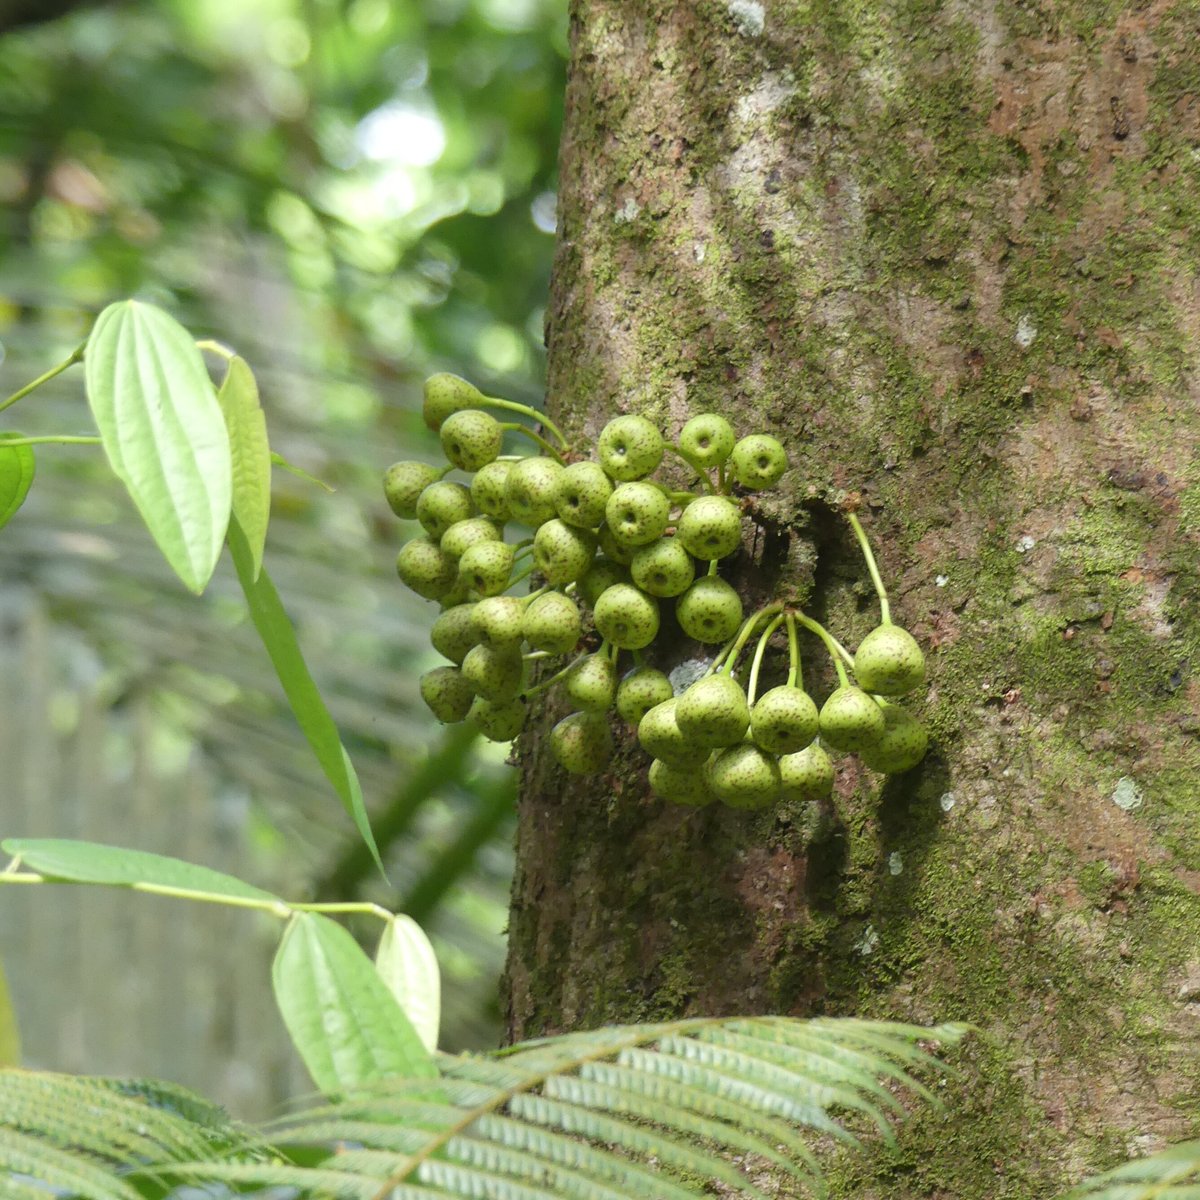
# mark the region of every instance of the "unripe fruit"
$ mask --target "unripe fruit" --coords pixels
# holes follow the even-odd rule
[[[744,437],[734,446],[731,457],[734,479],[744,487],[751,490],[763,490],[776,484],[788,467],[786,451],[778,440],[768,435],[759,435]]]
[[[612,531],[606,524],[602,524],[598,531],[598,544],[603,555],[618,565],[628,567],[631,563],[635,548],[622,543],[614,536]]]
[[[467,652],[481,640],[473,622],[476,604],[461,604],[440,614],[434,621],[430,631],[430,639],[435,651],[457,664],[461,663]]]
[[[457,576],[454,584],[445,592],[436,597],[441,610],[447,610],[465,604],[471,599],[470,590]]]
[[[502,449],[503,431],[498,421],[487,413],[474,409],[468,409],[455,412],[445,420],[440,429],[440,438],[443,451],[448,461],[462,470],[474,473],[496,459]]]
[[[444,724],[465,720],[475,696],[473,689],[457,668],[443,665],[426,672],[420,677],[419,686],[422,698],[435,717]]]
[[[918,721],[900,705],[884,701],[881,707],[885,724],[884,732],[877,743],[859,752],[863,762],[871,769],[889,774],[897,774],[913,768],[924,758],[928,745],[928,735],[922,724]]]
[[[384,493],[390,508],[400,518],[413,520],[416,516],[416,502],[422,491],[440,477],[440,471],[429,464],[416,461],[403,461],[394,464],[387,469],[384,476]]]
[[[657,601],[629,584],[618,584],[608,588],[594,604],[593,617],[596,628],[607,641],[620,648],[633,650],[645,648],[654,640],[659,628],[659,615]]]
[[[416,510],[417,518],[432,538],[440,538],[453,524],[473,516],[474,510],[468,489],[462,484],[443,480],[430,485],[423,490],[417,501]]]
[[[672,698],[655,706],[645,713],[638,725],[637,736],[639,743],[648,754],[676,766],[693,768],[704,757],[705,751],[683,735],[676,720],[676,699]]]
[[[703,767],[685,768],[674,766],[660,759],[653,759],[649,769],[649,782],[652,789],[660,798],[670,803],[699,807],[712,803],[716,798],[708,785]]]
[[[550,584],[559,585],[574,582],[585,574],[594,560],[596,545],[595,535],[587,531],[575,528],[556,517],[538,527],[533,544],[533,556],[538,569]]]
[[[718,644],[727,641],[737,633],[743,621],[742,603],[735,590],[725,581],[716,576],[701,576],[676,600],[676,615],[680,625],[686,635],[707,644]]]
[[[718,414],[700,414],[689,420],[682,429],[678,443],[679,450],[692,465],[699,469],[716,467],[727,461],[735,443],[735,433],[729,422]]]
[[[476,694],[490,700],[499,702],[515,698],[521,690],[524,666],[519,649],[512,647],[498,648],[490,645],[481,644],[472,648],[464,658],[461,667],[462,675]]]
[[[598,557],[593,562],[590,568],[580,581],[579,585],[580,591],[585,601],[592,607],[603,592],[616,583],[628,583],[630,578],[629,572],[620,564],[605,557]]]
[[[523,620],[525,607],[519,598],[505,596],[496,596],[481,600],[474,605],[473,624],[479,642],[497,649],[516,650],[523,639]]]
[[[418,537],[409,541],[401,548],[396,561],[397,573],[406,586],[419,595],[427,599],[437,599],[448,591],[454,583],[457,572],[456,565],[430,537]]]
[[[521,732],[527,719],[528,709],[526,702],[519,698],[501,702],[494,702],[478,696],[472,704],[467,716],[467,721],[476,727],[489,740],[497,742],[509,742]]]
[[[482,541],[471,546],[463,552],[458,565],[458,581],[484,597],[499,596],[509,585],[515,553],[512,545],[498,541]]]
[[[506,461],[488,463],[472,479],[469,490],[474,504],[480,512],[497,521],[507,521],[511,516],[506,497],[506,482],[512,463]]]
[[[822,739],[835,748],[847,751],[860,751],[877,743],[884,733],[885,723],[882,711],[876,701],[860,688],[849,685],[837,688],[821,708],[819,716],[819,729]]]
[[[566,467],[559,479],[556,497],[556,507],[559,517],[568,524],[580,528],[595,529],[604,518],[605,507],[613,489],[610,480],[598,464],[590,461],[581,461]]]
[[[643,590],[654,596],[669,597],[681,594],[693,582],[695,571],[692,558],[676,538],[658,540],[637,550],[634,555],[630,567],[634,582]]]
[[[511,465],[506,481],[505,500],[514,519],[532,528],[536,528],[556,515],[555,500],[558,484],[564,467],[546,457],[529,457]]]
[[[781,799],[795,801],[813,801],[823,799],[832,793],[834,781],[834,766],[829,756],[821,746],[815,743],[799,752],[780,756],[779,763],[782,785]]]
[[[652,483],[633,482],[621,484],[615,488],[606,505],[605,524],[619,543],[628,547],[644,546],[662,536],[670,520],[670,503],[663,491]]]
[[[769,690],[756,701],[751,713],[751,733],[756,744],[764,750],[778,755],[793,754],[808,746],[817,735],[819,724],[818,711],[814,702],[808,694],[798,687],[784,685]]]
[[[571,667],[563,682],[564,693],[578,709],[604,713],[612,707],[616,688],[616,668],[610,657],[605,652],[586,656]]]
[[[854,674],[865,691],[885,696],[900,696],[923,683],[925,672],[925,660],[919,645],[909,632],[897,626],[888,624],[878,626],[863,639],[854,657]]]
[[[776,758],[751,743],[741,743],[721,751],[710,761],[707,771],[708,785],[718,798],[731,807],[750,810],[767,808],[780,798],[782,787],[780,768]]]
[[[697,558],[710,561],[728,556],[738,549],[741,543],[741,514],[736,504],[723,496],[701,496],[687,505],[678,522],[676,535],[684,548]]]
[[[661,433],[650,421],[640,416],[630,415],[617,418],[607,424],[601,433],[598,444],[598,456],[601,467],[615,481],[629,481],[640,479],[654,471],[660,464],[665,449]]]
[[[473,545],[483,542],[496,542],[500,540],[501,535],[495,524],[487,517],[474,517],[453,523],[440,538],[440,548],[452,559],[459,561],[463,553]]]
[[[616,697],[616,707],[621,719],[636,726],[650,709],[672,698],[673,689],[669,679],[662,671],[647,666],[640,666],[634,668],[624,676],[617,688]]]
[[[745,692],[736,680],[726,674],[712,674],[704,677],[692,684],[678,699],[675,712],[676,720],[683,735],[693,742],[707,748],[728,747],[742,740],[749,725],[750,713]]]
[[[525,610],[522,627],[525,639],[533,648],[555,654],[566,653],[576,645],[582,633],[582,621],[578,607],[569,597],[557,592],[550,592],[532,601]]]
[[[460,410],[479,407],[486,398],[477,388],[466,380],[449,373],[438,373],[428,378],[424,383],[423,396],[423,418],[427,428],[437,433],[449,416]]]
[[[554,726],[550,734],[551,749],[558,763],[571,773],[585,775],[598,773],[611,758],[613,747],[612,735],[607,720],[603,714],[595,712],[577,712],[566,717]]]

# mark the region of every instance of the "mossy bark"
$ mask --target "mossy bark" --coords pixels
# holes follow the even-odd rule
[[[836,1196],[1047,1197],[1088,1170],[1194,1130],[1200,1095],[1200,676],[1200,185],[1200,4],[1090,0],[576,0],[559,209],[560,237],[548,321],[550,411],[585,446],[616,412],[644,412],[675,433],[686,416],[709,409],[784,440],[794,468],[757,507],[759,531],[732,567],[750,603],[787,588],[853,646],[877,621],[877,606],[838,504],[858,492],[898,620],[929,648],[930,684],[919,705],[935,744],[921,768],[890,781],[842,758],[834,803],[818,812],[786,804],[767,814],[668,808],[648,794],[645,759],[626,734],[612,771],[583,785],[556,769],[538,732],[526,738],[507,986],[511,1036],[691,1012],[851,1013],[923,1021],[963,1019],[982,1027],[945,1117],[917,1116],[885,1157],[836,1164]],[[697,649],[666,637],[656,654],[670,666]],[[819,696],[831,685],[814,660],[808,678]]]

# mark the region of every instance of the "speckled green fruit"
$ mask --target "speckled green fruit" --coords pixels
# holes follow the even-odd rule
[[[525,607],[520,599],[508,596],[496,596],[481,600],[474,605],[473,624],[479,642],[497,649],[516,649],[524,639],[523,622]]]
[[[575,582],[587,572],[595,557],[596,539],[594,534],[567,524],[558,517],[545,522],[537,529],[533,544],[534,563],[549,584],[559,585]]]
[[[694,807],[701,807],[714,802],[716,798],[708,785],[704,768],[702,764],[692,768],[677,767],[660,759],[653,759],[649,769],[649,783],[655,794],[669,803]]]
[[[597,653],[582,658],[571,667],[563,681],[563,689],[566,696],[578,709],[606,713],[613,705],[617,685],[615,665],[607,653]]]
[[[629,584],[618,584],[607,589],[596,601],[593,611],[594,624],[604,638],[618,648],[634,650],[646,647],[654,640],[659,628],[659,613],[656,600]]]
[[[835,748],[846,751],[860,751],[878,742],[884,733],[885,724],[881,709],[876,701],[859,687],[849,685],[836,688],[821,708],[819,716],[819,732],[824,741]]]
[[[558,655],[570,651],[577,643],[582,633],[582,621],[578,606],[569,597],[557,592],[549,592],[530,602],[525,611],[522,624],[525,640],[535,649]]]
[[[670,503],[663,491],[652,483],[642,482],[619,483],[606,503],[605,524],[617,542],[626,547],[639,547],[649,544],[662,536],[670,520]]]
[[[616,564],[627,567],[631,564],[635,548],[621,542],[614,536],[612,531],[606,524],[602,524],[598,531],[598,545],[603,555]]]
[[[470,546],[481,542],[500,541],[501,533],[494,522],[486,517],[473,517],[453,523],[441,536],[440,545],[443,552],[458,562],[463,554]]]
[[[601,594],[610,587],[618,583],[628,583],[630,579],[629,571],[620,564],[603,556],[595,559],[579,583],[580,592],[587,603],[593,606]]]
[[[695,571],[693,560],[676,538],[661,538],[648,545],[640,548],[635,552],[630,567],[634,582],[643,590],[656,597],[672,597],[681,594],[693,582]]]
[[[885,726],[882,736],[875,744],[862,750],[860,756],[865,764],[873,770],[889,774],[897,774],[912,769],[924,758],[928,747],[928,736],[924,726],[899,704],[883,701],[881,705]]]
[[[436,618],[430,630],[430,639],[435,651],[457,664],[461,663],[467,652],[481,640],[474,624],[475,604],[467,603],[448,609]]]
[[[520,698],[499,702],[490,701],[483,697],[477,697],[473,702],[467,716],[468,723],[476,727],[487,739],[497,742],[509,742],[519,734],[525,725],[528,714],[528,704]]]
[[[706,676],[695,682],[679,697],[676,708],[676,720],[684,736],[693,742],[707,748],[728,747],[742,740],[749,726],[750,712],[745,691],[738,681],[723,673]]]
[[[405,519],[415,519],[417,500],[423,490],[439,478],[439,470],[428,464],[417,461],[403,461],[394,464],[387,469],[384,476],[384,490],[387,503],[396,516]]]
[[[417,518],[431,537],[439,538],[454,524],[474,515],[474,506],[471,500],[469,491],[463,484],[443,480],[431,484],[423,490],[417,501],[416,510]]]
[[[727,461],[735,443],[735,433],[729,422],[718,414],[706,413],[692,418],[684,426],[678,439],[678,448],[688,462],[700,470],[716,467]]]
[[[448,461],[461,470],[469,472],[477,471],[496,459],[502,449],[503,431],[498,421],[489,414],[476,409],[468,409],[455,412],[444,421],[439,432],[442,449]]]
[[[437,719],[443,723],[451,723],[464,720],[475,697],[475,691],[457,668],[443,665],[424,673],[419,680],[420,693],[426,705]]]
[[[794,801],[813,801],[823,799],[832,793],[835,774],[832,760],[821,746],[813,743],[800,752],[782,755],[779,759],[782,786],[781,799]]]
[[[710,760],[707,770],[707,783],[720,801],[733,808],[752,810],[767,808],[779,799],[783,787],[778,760],[752,743],[744,742],[721,751]]]
[[[509,472],[513,464],[506,462],[490,462],[473,477],[469,488],[472,500],[479,511],[492,519],[502,522],[508,520],[511,516],[506,495],[506,485]]]
[[[742,624],[743,612],[741,600],[730,584],[716,576],[701,576],[676,601],[676,615],[680,625],[686,635],[706,644],[721,644],[735,636]]]
[[[900,696],[920,685],[925,678],[925,659],[920,647],[912,635],[902,628],[890,624],[878,626],[862,640],[854,657],[854,674],[864,690],[883,696]]]
[[[482,597],[498,596],[508,588],[515,554],[514,546],[498,541],[483,541],[473,545],[463,552],[458,564],[458,581]]]
[[[437,596],[437,601],[442,611],[459,606],[473,599],[469,589],[460,578],[456,578],[454,584],[445,592]]]
[[[796,753],[810,744],[817,735],[819,726],[819,716],[815,701],[799,687],[783,685],[769,690],[757,700],[751,712],[751,733],[754,741],[762,750],[779,755]]]
[[[661,462],[665,450],[661,432],[648,420],[640,416],[629,415],[616,418],[608,423],[601,433],[598,444],[598,455],[600,466],[612,479],[623,482],[641,479],[655,470]]]
[[[588,775],[598,773],[612,757],[613,741],[607,718],[599,712],[576,712],[566,717],[554,726],[550,734],[550,745],[555,758],[564,769],[573,774]]]
[[[434,432],[438,432],[449,416],[460,410],[479,407],[485,398],[477,388],[466,380],[449,373],[439,373],[429,377],[424,383],[422,415],[426,426]]]
[[[638,725],[637,736],[639,744],[651,757],[660,759],[675,766],[694,768],[705,756],[705,750],[683,735],[676,720],[677,698],[672,698],[653,707],[645,713]]]
[[[781,443],[773,437],[759,434],[746,437],[737,442],[731,454],[732,469],[735,480],[744,487],[751,490],[763,490],[776,484],[788,467],[787,455]]]
[[[506,481],[505,497],[510,513],[514,519],[532,528],[536,528],[556,515],[555,500],[559,480],[564,468],[560,464],[546,457],[529,457],[511,465]]]
[[[396,561],[397,573],[404,584],[417,594],[427,599],[437,599],[444,594],[453,586],[457,573],[457,564],[441,550],[436,541],[429,537],[418,537],[409,541],[401,548]]]
[[[480,644],[472,648],[463,659],[461,669],[463,676],[476,694],[497,702],[514,698],[521,690],[524,666],[519,649],[512,647],[497,647],[485,644]]]
[[[616,692],[616,706],[619,716],[625,721],[636,726],[649,710],[673,697],[673,688],[667,675],[658,669],[646,666],[637,666],[630,671],[621,679]]]
[[[594,529],[603,521],[607,502],[612,493],[613,485],[601,467],[595,462],[583,461],[566,466],[559,480],[556,496],[556,509],[560,519],[577,528]]]
[[[738,506],[728,499],[720,496],[701,496],[687,505],[678,522],[676,536],[687,551],[699,559],[710,561],[728,556],[738,549],[741,543],[741,514]]]

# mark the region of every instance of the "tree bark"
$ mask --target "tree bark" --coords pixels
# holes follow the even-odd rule
[[[541,730],[526,738],[506,991],[511,1036],[688,1013],[858,1014],[918,1021],[969,1020],[981,1027],[945,1117],[915,1116],[894,1153],[835,1166],[835,1196],[1047,1197],[1084,1172],[1192,1130],[1200,1072],[1194,1041],[1200,1017],[1200,613],[1200,392],[1196,346],[1200,327],[1200,8],[1183,0],[879,0],[575,0],[555,268],[547,322],[550,412],[585,446],[617,412],[644,412],[674,435],[688,416],[710,409],[784,440],[794,469],[757,505],[758,523],[730,573],[751,605],[786,587],[852,646],[876,623],[878,609],[839,504],[855,492],[893,596],[893,615],[928,647],[930,686],[918,704],[934,743],[920,768],[889,781],[842,757],[834,802],[818,811],[785,804],[765,814],[671,808],[648,793],[645,758],[627,730],[611,772],[581,785],[553,765]],[[668,670],[698,648],[664,633],[654,655]],[[808,679],[819,699],[831,686],[809,655]]]

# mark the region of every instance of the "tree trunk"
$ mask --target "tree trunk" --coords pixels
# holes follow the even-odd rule
[[[895,611],[928,649],[930,684],[917,703],[934,739],[920,768],[889,780],[841,758],[834,802],[816,811],[786,803],[767,813],[671,808],[648,793],[645,757],[625,731],[613,770],[582,785],[556,768],[540,734],[526,738],[507,985],[511,1036],[690,1013],[854,1014],[922,1021],[963,1019],[981,1026],[946,1118],[916,1116],[892,1154],[836,1166],[835,1196],[1046,1197],[1085,1171],[1186,1132],[1200,1092],[1200,1059],[1192,1046],[1200,1016],[1200,611],[1200,411],[1196,348],[1200,324],[1200,10],[1194,2],[1073,0],[575,0],[555,271],[548,320],[550,411],[586,446],[617,412],[646,413],[674,435],[687,416],[710,409],[784,440],[794,468],[758,503],[759,532],[728,571],[752,605],[785,586],[853,647],[879,612],[839,503],[858,492]],[[697,647],[664,635],[654,654],[669,670]],[[831,687],[812,653],[807,677],[819,698]]]

